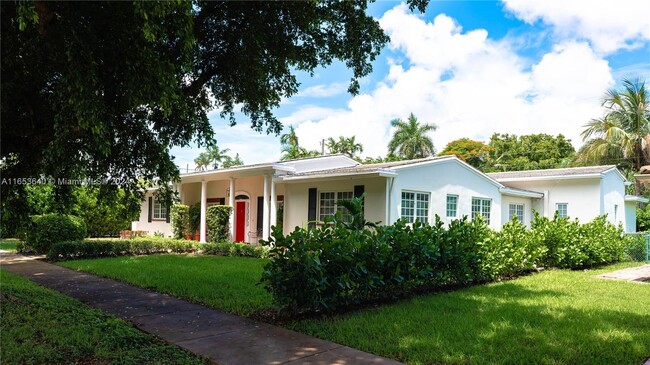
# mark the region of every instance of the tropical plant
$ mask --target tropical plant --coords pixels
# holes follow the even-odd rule
[[[310,151],[303,147],[299,145],[298,137],[293,126],[289,126],[289,132],[281,135],[280,140],[282,147],[282,153],[281,160],[283,161],[301,158],[312,157],[320,155],[319,151]]]
[[[297,146],[299,145],[298,138],[295,132],[295,130],[293,126],[289,126],[289,132],[281,135],[280,140],[281,143],[284,147],[284,145]]]
[[[623,90],[608,90],[603,99],[602,105],[605,109],[605,115],[601,118],[593,119],[585,125],[585,129],[581,134],[586,144],[580,149],[575,164],[618,164],[638,172],[641,166],[650,163],[650,149],[648,145],[650,141],[650,97],[644,82],[637,80],[627,80],[623,81]],[[637,195],[641,187],[637,186]]]
[[[392,127],[396,128],[390,141],[388,146],[389,150],[389,154],[396,154],[401,157],[408,159],[422,158],[434,155],[435,149],[431,137],[426,134],[437,129],[436,124],[421,124],[412,112],[406,122],[400,119],[396,119],[391,122]]]
[[[211,163],[213,164],[215,169],[218,168],[218,164],[230,158],[227,154],[230,150],[229,148],[221,149],[216,143],[208,147],[207,152],[209,158]]]
[[[237,152],[234,158],[227,156],[223,159],[222,163],[222,167],[225,168],[244,165],[243,161],[240,157],[238,153]]]
[[[575,150],[570,140],[565,138],[561,133],[556,136],[545,134],[537,134],[521,135],[494,133],[491,137],[488,143],[489,155],[483,169],[487,172],[500,171],[510,171],[544,169],[567,167],[569,163],[575,154]]]
[[[210,164],[210,156],[205,152],[201,152],[198,157],[194,159],[194,161],[196,165],[196,170],[198,171],[202,171],[206,169]]]
[[[340,136],[337,141],[331,137],[327,139],[326,146],[330,153],[334,154],[339,153],[344,154],[352,158],[353,158],[356,153],[363,153],[363,146],[359,143],[356,142],[356,136],[348,137]]]

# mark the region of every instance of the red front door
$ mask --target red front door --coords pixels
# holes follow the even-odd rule
[[[236,208],[235,223],[236,221],[235,240],[237,242],[244,242],[245,232],[245,228],[246,206],[246,201],[237,201],[236,204]]]

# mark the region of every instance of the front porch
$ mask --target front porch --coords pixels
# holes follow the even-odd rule
[[[272,172],[250,176],[244,176],[247,174],[237,174],[230,171],[227,175],[219,171],[195,174],[198,176],[184,176],[181,183],[176,186],[182,204],[191,205],[200,204],[200,242],[206,242],[206,216],[207,208],[212,205],[228,205],[234,207],[229,223],[231,241],[257,244],[262,239],[268,239],[272,226],[283,223],[284,185],[275,181]]]

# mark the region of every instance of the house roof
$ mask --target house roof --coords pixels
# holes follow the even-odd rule
[[[487,175],[498,181],[527,180],[540,180],[564,178],[593,177],[599,177],[604,173],[616,168],[616,165],[603,165],[601,166],[594,166],[554,169],[538,170],[516,171],[506,172],[488,173]]]
[[[453,156],[442,156],[440,157],[431,157],[411,160],[407,160],[372,164],[360,164],[353,166],[306,172],[290,174],[283,176],[283,180],[299,180],[317,178],[326,178],[339,176],[362,175],[391,176],[395,176],[396,174],[393,169],[425,163],[441,160],[450,160],[456,158]]]

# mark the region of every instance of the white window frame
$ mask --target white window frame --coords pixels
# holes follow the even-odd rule
[[[488,225],[490,224],[491,212],[491,205],[492,199],[483,197],[472,197],[471,210],[471,217],[473,220],[476,216],[478,214],[482,215]],[[478,211],[475,211],[474,207],[478,207]]]
[[[333,217],[337,211],[341,211],[342,215],[343,222],[349,222],[353,219],[351,215],[344,206],[339,206],[338,203],[339,200],[351,200],[354,196],[354,191],[319,191],[318,198],[318,217],[320,222],[324,222],[325,218],[329,217]],[[327,201],[333,201],[333,209],[332,213],[323,213],[322,209],[324,200]],[[323,194],[332,194],[333,196],[323,200]]]
[[[447,194],[446,199],[446,217],[449,218],[457,218],[458,216],[458,206],[459,196],[454,194]],[[453,198],[453,214],[450,215],[450,202],[450,198]]]
[[[152,209],[152,220],[166,220],[167,218],[167,209],[164,205],[158,198],[154,198],[153,200]]]
[[[403,190],[401,193],[401,201],[400,218],[406,219],[408,223],[413,223],[417,220],[429,223],[430,203],[431,195],[429,192],[417,191]],[[405,194],[413,194],[411,199],[405,199]],[[412,206],[405,206],[405,200],[413,203]],[[418,205],[423,202],[424,207]],[[406,210],[408,210],[411,214],[406,214]],[[424,211],[425,214],[420,214]]]
[[[560,203],[556,203],[556,210],[558,213],[558,218],[564,218],[569,216],[568,213],[568,203],[564,202],[558,202]],[[564,212],[561,211],[560,206],[564,206]]]
[[[518,219],[518,221],[524,223],[525,217],[525,204],[523,203],[509,203],[509,210],[508,221],[512,221],[513,220],[513,216],[516,215]],[[519,211],[521,211],[521,214],[519,214]]]

